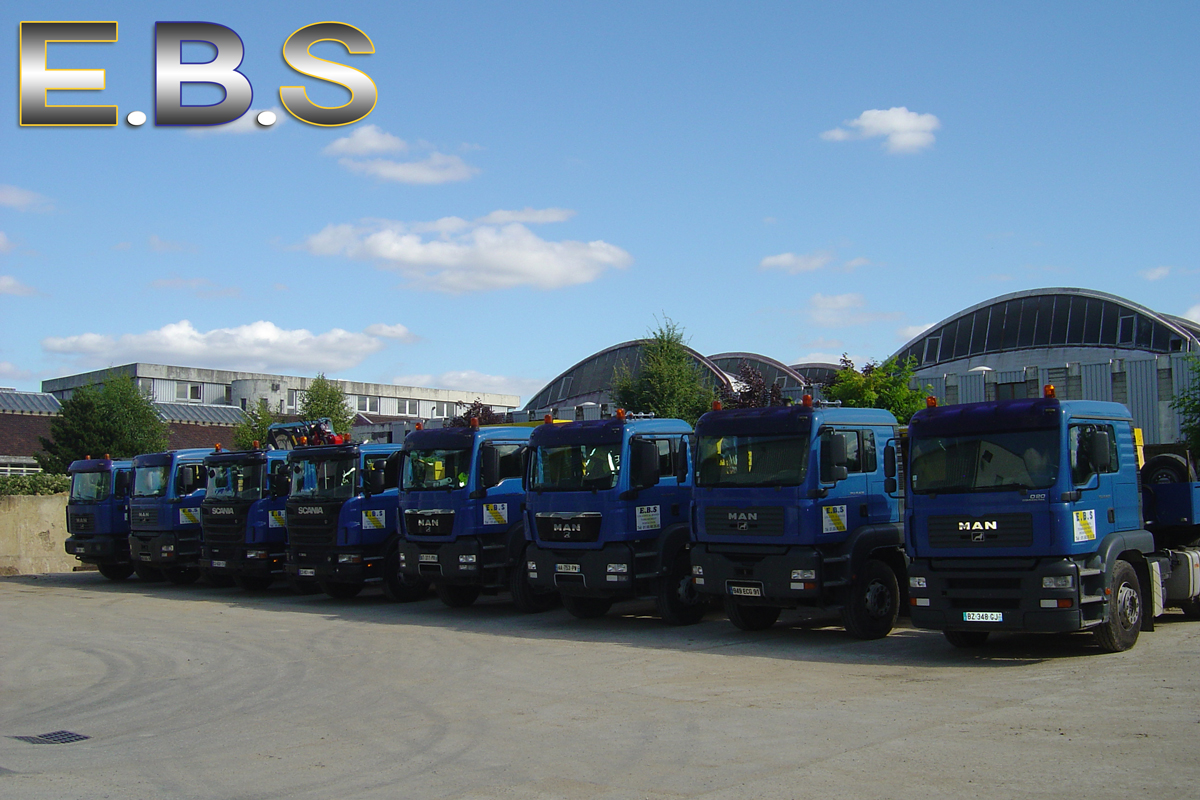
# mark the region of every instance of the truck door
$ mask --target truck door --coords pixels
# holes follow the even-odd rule
[[[820,480],[822,487],[828,489],[828,494],[817,502],[821,512],[819,538],[834,540],[842,538],[849,532],[869,522],[871,517],[866,466],[863,429],[843,427],[827,427],[822,429],[820,441]],[[835,483],[834,466],[832,454],[832,439],[837,433],[845,438],[847,478]]]
[[[1110,423],[1078,421],[1069,424],[1067,434],[1067,453],[1071,480],[1076,497],[1072,504],[1073,542],[1084,552],[1086,543],[1096,544],[1117,528],[1116,477],[1118,470],[1117,444],[1114,427]],[[1097,432],[1106,434],[1109,454],[1105,465],[1103,456],[1096,451]]]

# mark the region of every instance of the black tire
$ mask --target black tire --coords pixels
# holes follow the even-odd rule
[[[767,629],[774,625],[780,614],[781,608],[772,606],[750,605],[739,603],[732,598],[727,596],[724,600],[725,612],[730,622],[739,629],[745,631],[759,631]]]
[[[166,579],[161,569],[144,564],[136,564],[134,567],[134,572],[141,581],[148,582],[160,582]]]
[[[205,571],[204,577],[211,586],[218,588],[227,588],[235,585],[236,579],[232,576],[227,574],[210,572]]]
[[[312,595],[321,592],[321,587],[315,580],[309,579],[301,579],[293,577],[288,577],[288,583],[293,592],[302,595]]]
[[[264,576],[239,576],[232,579],[235,584],[241,589],[245,591],[263,591],[269,588],[274,582],[274,575],[266,575]]]
[[[194,584],[201,578],[201,570],[197,567],[168,567],[163,570],[166,579],[172,584],[181,586]]]
[[[336,599],[348,599],[356,597],[363,589],[363,584],[339,583],[321,581],[318,585],[322,591],[330,597]]]
[[[424,598],[428,594],[429,588],[429,583],[423,579],[406,577],[400,570],[398,549],[393,549],[388,552],[384,562],[384,576],[383,587],[385,596],[391,601],[404,603],[417,601]]]
[[[476,585],[468,585],[437,583],[434,587],[436,594],[442,603],[451,608],[465,608],[473,604],[480,595],[480,587]]]
[[[1140,584],[1136,572],[1131,564],[1119,559],[1114,566],[1110,593],[1107,597],[1107,619],[1094,630],[1094,638],[1101,649],[1107,652],[1121,652],[1132,648],[1136,642],[1140,631],[1144,612]]]
[[[134,573],[135,569],[134,565],[130,563],[102,563],[97,565],[98,570],[102,576],[112,581],[118,582],[126,580]]]
[[[1178,455],[1169,453],[1156,456],[1148,460],[1141,470],[1141,480],[1144,485],[1150,485],[1188,482],[1189,476],[1188,466],[1184,458]]]
[[[605,616],[611,608],[613,601],[607,598],[599,598],[564,595],[562,597],[563,606],[573,616],[579,619],[592,619]]]
[[[667,561],[664,574],[658,579],[655,598],[657,611],[665,623],[675,626],[680,626],[696,624],[702,619],[707,610],[707,599],[696,591],[691,571],[689,552],[685,549],[680,551]]]
[[[524,613],[541,613],[557,607],[561,602],[561,597],[557,591],[536,591],[529,583],[523,552],[516,560],[510,571],[509,580],[509,588],[514,605],[518,610]]]
[[[1184,616],[1190,619],[1200,619],[1200,598],[1192,598],[1192,599],[1181,601],[1177,604],[1183,612]]]
[[[985,644],[989,637],[990,632],[983,630],[945,630],[943,633],[947,641],[952,645],[957,648],[969,649],[981,647]]]
[[[894,626],[897,618],[899,606],[899,590],[897,578],[889,565],[878,559],[867,559],[851,584],[849,599],[842,613],[844,627],[854,637],[865,640],[877,639],[887,636]]]

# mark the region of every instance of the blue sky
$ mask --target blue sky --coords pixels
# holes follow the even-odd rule
[[[1115,293],[1163,312],[1200,318],[1199,4],[719,3],[343,3],[332,14],[328,3],[63,3],[14,1],[2,10],[0,161],[0,385],[36,391],[42,379],[136,360],[511,393],[528,397],[565,368],[603,347],[642,335],[664,314],[681,324],[699,352],[756,351],[786,361],[885,358],[924,326],[995,295],[1040,286],[1080,286]],[[348,56],[328,42],[313,52],[367,72],[379,88],[378,105],[362,122],[339,128],[314,127],[287,117],[266,130],[245,119],[221,133],[158,127],[22,128],[17,124],[17,38],[21,20],[118,20],[118,43],[51,45],[51,68],[105,68],[104,91],[51,93],[51,103],[116,103],[121,115],[153,109],[153,22],[196,20],[223,24],[241,35],[256,110],[279,109],[278,86],[301,83],[320,104],[345,103],[343,90],[295,74],[281,58],[282,43],[296,28],[333,18],[360,27],[375,43],[374,55]],[[199,91],[184,102],[213,102]]]

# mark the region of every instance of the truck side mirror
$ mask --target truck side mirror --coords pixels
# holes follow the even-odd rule
[[[885,476],[884,487],[885,494],[895,494],[898,488],[898,482],[896,478],[897,472],[896,449],[894,445],[886,445],[884,452],[884,472]]]
[[[500,451],[492,442],[485,442],[481,448],[480,477],[479,486],[484,489],[498,485],[500,481]]]
[[[366,476],[363,487],[365,495],[369,496],[382,493],[386,489],[385,472],[381,465],[376,465],[369,470]]]
[[[179,474],[179,478],[177,490],[178,494],[183,495],[190,494],[195,488],[194,472],[190,469],[184,469]]]
[[[290,492],[290,478],[286,469],[280,469],[271,475],[271,493],[273,498],[287,496]]]
[[[1090,444],[1090,457],[1097,473],[1104,473],[1109,471],[1112,465],[1111,456],[1111,442],[1108,430],[1100,429],[1092,433]]]
[[[681,484],[687,480],[689,473],[689,440],[685,437],[680,440],[679,447],[677,448],[674,469],[674,475],[677,481]]]
[[[839,433],[833,433],[828,437],[827,444],[829,451],[830,472],[828,476],[831,482],[836,483],[848,478],[846,435]]]
[[[655,441],[642,439],[634,439],[630,444],[632,461],[631,482],[631,488],[637,490],[651,487],[657,485],[660,479],[658,446]]]

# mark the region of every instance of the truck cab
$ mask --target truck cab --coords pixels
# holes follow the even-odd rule
[[[604,616],[616,601],[652,596],[664,621],[674,625],[699,622],[706,609],[704,600],[695,593],[691,577],[688,514],[692,488],[688,439],[693,429],[680,419],[632,419],[619,409],[615,418],[562,423],[549,422],[535,428],[530,438],[525,520],[531,541],[526,551],[527,581],[537,592],[559,591],[567,611],[579,618]]]
[[[440,600],[450,607],[467,607],[482,593],[511,592],[514,604],[527,614],[547,610],[559,602],[556,590],[536,591],[528,584],[524,559],[527,542],[522,506],[526,497],[521,483],[531,426],[479,426],[474,419],[471,427],[450,427],[414,431],[405,438],[401,484],[402,542],[400,550],[400,569],[411,579],[431,582]]]
[[[115,461],[106,457],[102,459],[88,459],[72,462],[68,468],[71,485],[66,511],[68,537],[65,543],[66,552],[74,556],[82,563],[96,565],[101,574],[110,580],[119,581],[127,578],[135,571],[129,555],[129,497],[132,475],[131,461]]]
[[[697,591],[723,598],[729,620],[744,631],[771,627],[783,608],[812,607],[839,609],[847,631],[861,639],[885,637],[894,626],[901,600],[901,586],[906,574],[902,506],[896,478],[897,420],[885,410],[815,406],[807,395],[800,404],[762,408],[714,410],[699,418],[696,433],[696,484],[693,494],[693,529],[692,568]]]
[[[286,506],[288,542],[285,572],[298,585],[315,581],[325,593],[334,598],[354,598],[367,584],[382,583],[386,595],[393,600],[415,600],[424,588],[407,585],[399,572],[398,498],[399,444],[334,444],[301,447],[288,451],[287,460],[290,488]]]
[[[950,643],[962,647],[982,646],[992,631],[1062,632],[1092,630],[1101,649],[1115,652],[1134,646],[1140,630],[1152,630],[1155,617],[1170,603],[1194,608],[1200,589],[1200,551],[1193,548],[1170,549],[1147,529],[1139,476],[1139,462],[1132,417],[1123,405],[1109,402],[1057,399],[1049,386],[1044,398],[989,402],[922,409],[910,421],[909,535],[911,615],[915,626],[943,631]],[[1190,519],[1171,520],[1170,533],[1188,530],[1193,543],[1200,532],[1192,509]]]
[[[130,503],[130,523],[129,548],[131,560],[139,577],[150,580],[165,578],[176,584],[192,584],[200,578],[201,534],[200,506],[205,496],[206,482],[203,459],[214,451],[207,449],[187,449],[140,455],[132,459],[133,491]]]
[[[207,481],[206,495],[201,504],[203,539],[201,565],[211,581],[218,584],[231,582],[246,590],[265,590],[282,574],[286,553],[286,497],[289,486],[286,450],[255,450],[218,452],[204,458]]]

